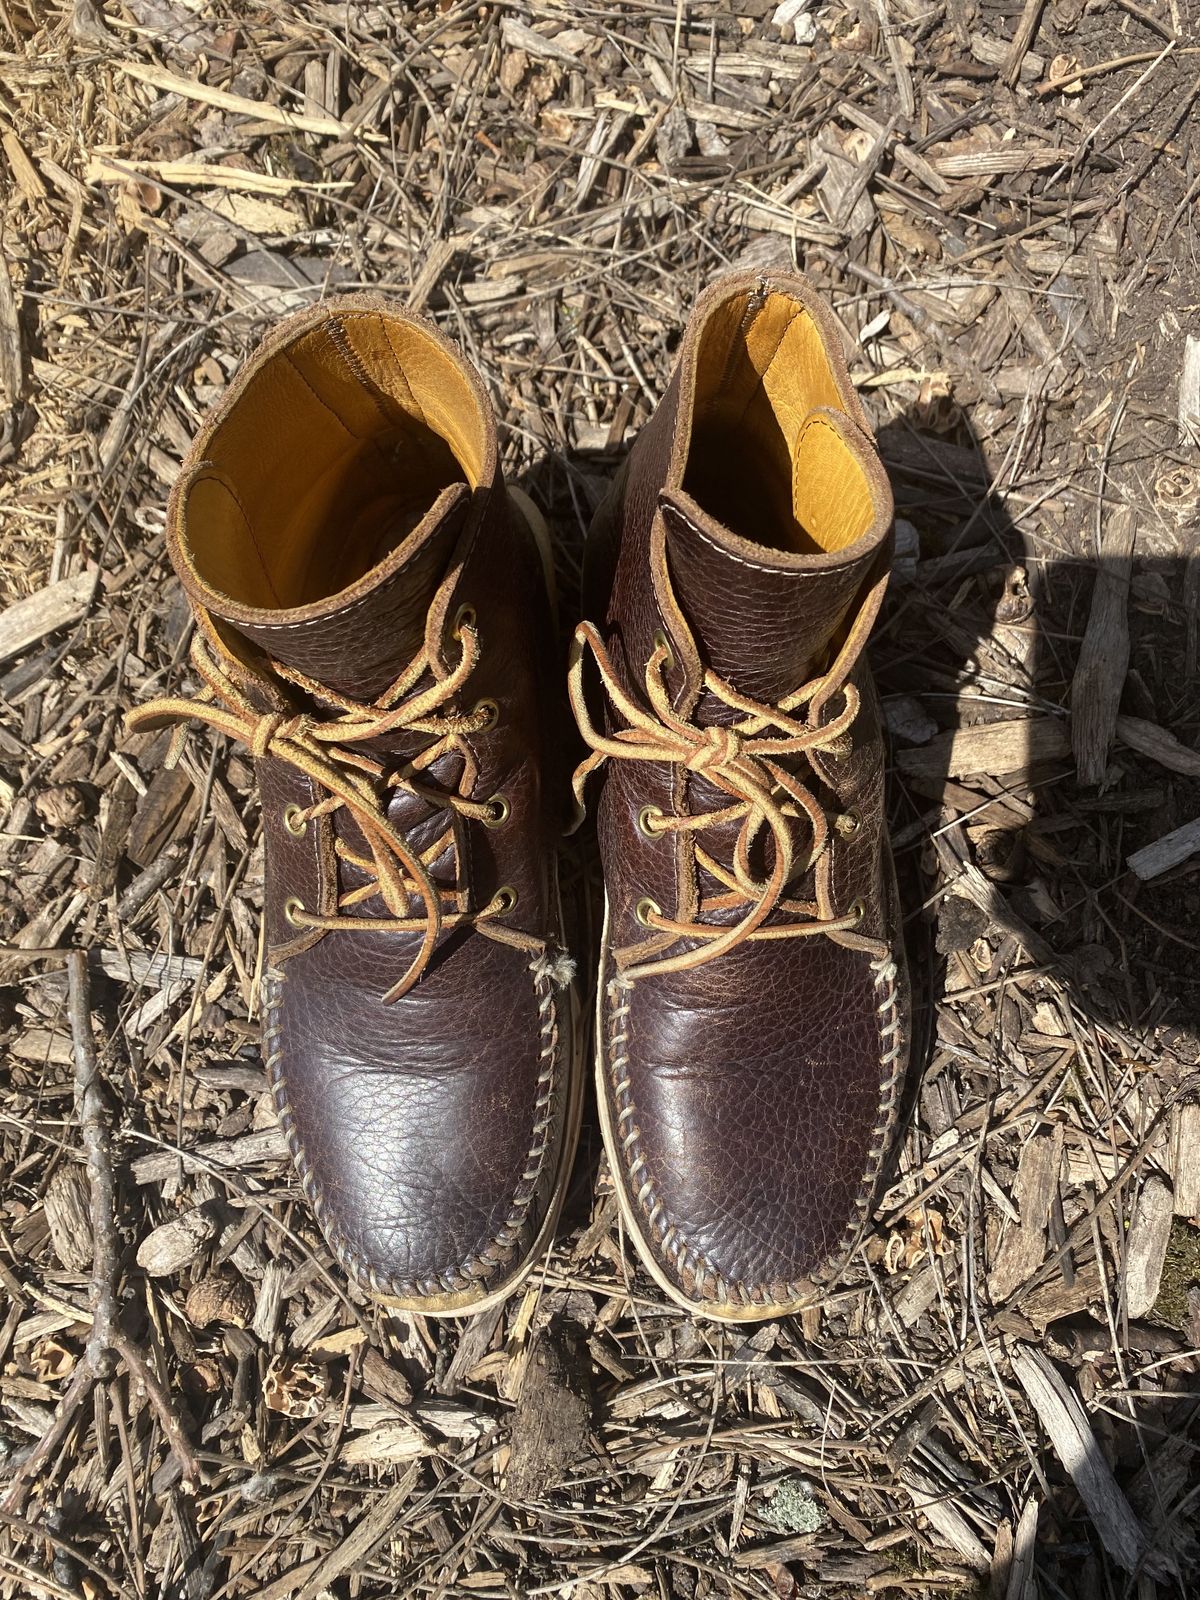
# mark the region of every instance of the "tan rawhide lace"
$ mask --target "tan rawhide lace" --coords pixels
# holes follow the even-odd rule
[[[204,686],[196,697],[163,697],[131,711],[125,720],[130,730],[199,721],[246,745],[255,759],[272,756],[300,772],[328,797],[293,812],[288,824],[297,835],[313,820],[345,808],[355,818],[370,855],[356,851],[339,838],[334,845],[338,857],[367,875],[367,883],[340,894],[336,915],[322,915],[291,903],[288,918],[299,928],[326,931],[416,932],[422,937],[408,968],[382,999],[393,1002],[409,991],[426,970],[441,932],[469,921],[492,939],[540,954],[546,942],[494,921],[512,906],[511,892],[500,891],[486,907],[471,913],[465,890],[442,887],[431,878],[431,866],[452,844],[459,853],[458,818],[495,824],[494,804],[470,799],[479,769],[468,738],[490,726],[494,709],[485,703],[468,714],[442,713],[466,683],[479,660],[480,644],[474,621],[461,620],[454,630],[462,652],[451,670],[427,644],[375,702],[362,705],[271,659],[270,674],[336,710],[333,716],[258,710],[234,678],[232,664],[215,635],[202,625],[191,644],[191,661]],[[383,792],[397,787],[449,811],[448,826],[440,837],[418,853],[388,819]],[[430,743],[398,770],[355,746],[398,732],[428,736]],[[451,751],[462,759],[457,793],[422,784],[418,775]],[[378,894],[391,917],[353,916],[352,909]],[[187,730],[177,726],[167,760],[169,765],[178,759]],[[414,693],[422,678],[432,675],[433,684]],[[411,915],[413,899],[419,901],[420,915]]]
[[[824,725],[812,726],[790,715],[816,698],[826,683],[817,677],[772,708],[743,696],[710,668],[703,675],[703,688],[744,718],[730,726],[698,726],[677,714],[665,679],[673,657],[661,634],[644,671],[649,711],[625,693],[596,626],[586,621],[576,628],[569,677],[570,700],[582,735],[593,752],[576,769],[572,783],[580,805],[587,778],[608,759],[679,764],[730,795],[730,805],[694,815],[669,816],[654,808],[641,824],[649,834],[692,833],[737,820],[741,823],[730,869],[693,840],[696,862],[726,890],[699,903],[694,918],[671,917],[644,901],[639,917],[658,937],[659,949],[684,941],[699,941],[690,948],[659,959],[628,961],[646,946],[615,952],[625,980],[701,966],[748,940],[771,940],[828,935],[875,952],[880,942],[852,933],[862,916],[859,907],[838,918],[820,919],[816,906],[785,897],[795,867],[811,868],[830,846],[829,820],[814,795],[779,759],[816,750],[845,754],[848,732],[861,707],[855,686],[843,684],[844,708]],[[596,729],[588,712],[583,682],[585,651],[592,654],[609,701],[628,725],[609,736]],[[765,827],[774,843],[772,867],[766,881],[755,879],[750,864],[752,848]],[[792,823],[802,814],[810,823],[812,841],[806,861],[796,863]],[[702,916],[748,905],[747,913],[733,925],[701,921]],[[776,908],[805,920],[764,925]]]

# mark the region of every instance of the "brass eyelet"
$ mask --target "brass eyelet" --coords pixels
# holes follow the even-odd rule
[[[497,794],[486,802],[486,812],[483,820],[486,827],[497,828],[503,825],[508,819],[510,815],[510,806],[508,800],[501,794]]]
[[[663,812],[657,805],[649,804],[642,807],[637,817],[637,826],[640,833],[649,840],[657,840],[662,834],[663,828],[654,826],[654,819],[663,819]]]
[[[488,698],[479,701],[472,712],[473,717],[483,714],[485,719],[482,723],[479,731],[487,731],[493,729],[499,721],[499,707],[495,700]]]
[[[285,902],[284,909],[285,920],[293,927],[299,928],[303,926],[297,919],[298,913],[303,913],[305,909],[302,901],[296,896],[289,896]]]
[[[518,891],[510,885],[505,885],[498,889],[494,898],[498,914],[508,914],[516,907],[518,900]]]
[[[283,824],[287,832],[296,838],[303,838],[307,832],[308,818],[303,815],[303,809],[298,803],[290,803],[284,807],[283,816]]]
[[[662,916],[661,909],[653,899],[647,896],[640,899],[635,908],[635,917],[639,924],[647,928],[653,928],[654,924],[649,921],[650,915]]]
[[[858,833],[862,825],[862,819],[857,811],[852,810],[836,817],[834,825],[837,832],[844,838],[849,838]]]
[[[673,670],[675,666],[675,659],[671,644],[664,630],[658,628],[653,635],[653,644],[655,649],[663,649],[666,654],[665,665],[668,670]]]
[[[866,909],[865,904],[862,898],[856,898],[850,907],[848,915],[852,918],[855,925],[861,923],[864,919],[866,915]]]
[[[460,639],[464,628],[475,628],[477,620],[475,608],[469,604],[463,604],[458,609],[455,616],[452,631],[454,637]]]

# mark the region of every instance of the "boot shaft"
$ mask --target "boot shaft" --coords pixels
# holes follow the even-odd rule
[[[458,548],[483,524],[504,514],[493,414],[478,377],[430,325],[364,297],[316,307],[284,320],[253,354],[197,437],[172,495],[168,512],[169,555],[192,602],[246,640],[283,664],[344,695],[369,700],[388,686],[423,644],[430,603]]]
[[[892,509],[890,489],[848,374],[837,325],[803,278],[783,273],[727,277],[702,296],[686,328],[670,387],[632,451],[621,490],[622,516],[609,522],[609,549],[596,552],[593,592],[606,595],[608,620],[620,623],[623,650],[630,662],[647,660],[656,630],[664,627],[679,658],[678,685],[685,705],[698,697],[701,659],[747,697],[776,704],[812,676],[859,596],[885,574],[890,560]]]

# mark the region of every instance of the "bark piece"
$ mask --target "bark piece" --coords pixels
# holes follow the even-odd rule
[[[368,1349],[361,1362],[360,1385],[364,1393],[376,1402],[403,1409],[411,1404],[413,1397],[412,1387],[403,1373],[397,1368],[391,1365],[378,1350]]]
[[[1128,598],[1136,524],[1132,507],[1121,507],[1113,513],[1102,540],[1088,621],[1072,683],[1071,700],[1071,738],[1080,780],[1086,784],[1098,784],[1104,776],[1116,729],[1119,704],[1129,662]]]
[[[511,1453],[506,1486],[511,1499],[518,1502],[536,1499],[561,1480],[565,1472],[588,1453],[591,1427],[591,1403],[577,1356],[566,1342],[546,1332],[538,1337],[529,1355],[513,1419]]]
[[[88,1209],[88,1181],[81,1167],[66,1164],[56,1172],[48,1188],[44,1203],[44,1210],[54,1252],[62,1266],[69,1272],[84,1272],[92,1257],[93,1245]]]
[[[826,162],[826,170],[818,185],[818,191],[831,219],[839,229],[851,238],[856,238],[867,232],[875,225],[876,213],[872,199],[856,184],[859,174],[857,164],[848,157],[831,135],[820,145],[821,153]]]
[[[15,407],[20,399],[24,381],[23,348],[18,305],[7,263],[7,254],[0,250],[0,405]]]
[[[82,618],[88,610],[96,585],[96,573],[84,572],[57,581],[0,611],[0,663],[20,654],[49,634]]]
[[[244,1280],[229,1272],[210,1274],[193,1285],[186,1298],[184,1310],[189,1322],[197,1328],[205,1328],[215,1323],[243,1328],[247,1327],[252,1319],[254,1308],[254,1294]]]
[[[980,773],[1000,777],[1009,773],[1024,772],[1036,762],[1061,760],[1069,755],[1070,743],[1066,722],[1048,717],[1009,720],[965,728],[941,735],[920,748],[899,751],[895,761],[905,774],[957,778]]]
[[[1127,856],[1127,865],[1142,881],[1148,881],[1170,870],[1200,850],[1200,817],[1164,835],[1150,844]]]
[[[1125,1288],[1127,1316],[1132,1320],[1148,1315],[1157,1300],[1174,1212],[1172,1191],[1161,1179],[1151,1176],[1142,1187],[1130,1225],[1125,1254]]]
[[[789,1562],[810,1561],[819,1544],[814,1535],[799,1535],[765,1545],[747,1547],[735,1553],[733,1559],[735,1567],[750,1570],[762,1570]]]
[[[989,1279],[989,1289],[994,1302],[1003,1301],[1032,1276],[1043,1260],[1050,1209],[1058,1184],[1063,1144],[1063,1130],[1060,1125],[1052,1135],[1037,1136],[1029,1140],[1022,1151],[1014,1192],[1020,1215],[1019,1225],[1005,1229]]]
[[[176,837],[185,837],[193,827],[199,814],[199,802],[195,788],[188,774],[181,767],[161,768],[151,778],[145,794],[138,804],[128,837],[127,852],[129,859],[141,868],[149,868]]]
[[[194,1151],[161,1151],[139,1158],[130,1165],[133,1177],[138,1184],[161,1183],[170,1180],[176,1173],[181,1159],[186,1170],[204,1170],[206,1165],[214,1165],[224,1168],[241,1168],[264,1161],[284,1160],[289,1154],[285,1135],[277,1126],[226,1140],[213,1141],[197,1147]]]
[[[1144,718],[1122,715],[1117,718],[1116,735],[1124,746],[1147,757],[1166,769],[1191,777],[1200,777],[1200,753],[1191,749],[1166,730]]]
[[[1035,1574],[1035,1550],[1040,1504],[1032,1495],[1023,1508],[1017,1525],[1004,1600],[1037,1600],[1038,1591]]]
[[[278,1328],[284,1302],[284,1288],[290,1275],[290,1269],[281,1261],[271,1260],[266,1263],[259,1288],[252,1329],[256,1336],[265,1344],[269,1345]]]
[[[398,1420],[384,1420],[344,1444],[340,1454],[341,1461],[349,1465],[368,1465],[377,1466],[392,1465],[416,1459],[433,1453],[425,1434],[412,1423]]]
[[[1135,1575],[1143,1571],[1154,1577],[1170,1576],[1165,1563],[1149,1548],[1142,1528],[1115,1479],[1077,1395],[1070,1389],[1050,1360],[1041,1351],[1025,1345],[1015,1345],[1011,1355],[1013,1370],[1050,1440],[1056,1454],[1070,1476],[1109,1555],[1124,1571]]]
[[[1004,80],[1010,88],[1016,85],[1021,73],[1021,68],[1035,36],[1044,0],[1026,0],[1004,67]]]
[[[944,1543],[954,1550],[963,1561],[976,1572],[986,1573],[992,1564],[988,1553],[966,1520],[933,1479],[911,1465],[902,1471],[901,1480],[916,1508],[936,1531]]]
[[[271,1593],[294,1596],[294,1600],[313,1600],[323,1592],[329,1591],[335,1580],[365,1562],[374,1549],[393,1531],[416,1483],[417,1470],[414,1466],[407,1471],[401,1481],[376,1501],[371,1511],[356,1524],[341,1542],[312,1568],[305,1567],[302,1586],[295,1588],[271,1586]],[[268,1591],[263,1590],[263,1600]]]
[[[1171,1156],[1174,1212],[1177,1216],[1190,1217],[1200,1215],[1200,1101],[1180,1103],[1173,1108],[1171,1120]]]
[[[1178,423],[1181,440],[1184,444],[1200,445],[1200,338],[1188,334],[1185,341],[1178,397]]]
[[[198,1257],[215,1238],[220,1224],[209,1206],[198,1206],[174,1218],[154,1229],[140,1242],[136,1256],[137,1263],[152,1277],[166,1276],[180,1270]]]
[[[1073,1280],[1069,1283],[1057,1275],[1033,1291],[1026,1291],[1016,1296],[1014,1308],[1042,1333],[1050,1324],[1084,1311],[1101,1297],[1102,1289],[1099,1273],[1095,1260],[1091,1258],[1081,1263],[1076,1262]]]
[[[913,1327],[936,1301],[938,1289],[936,1273],[932,1267],[927,1267],[916,1273],[897,1295],[894,1304],[895,1313],[905,1327]]]

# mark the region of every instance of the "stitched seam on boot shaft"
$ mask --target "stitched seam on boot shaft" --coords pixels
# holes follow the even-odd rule
[[[719,542],[701,528],[682,507],[672,503],[670,507],[671,514],[679,519],[695,537],[699,539],[724,558],[744,567],[776,578],[804,572],[804,568],[792,568],[758,562]],[[843,571],[855,563],[843,561],[839,564],[820,568],[823,577]],[[843,552],[837,551],[832,553],[838,555]]]
[[[264,1060],[279,1122],[306,1198],[335,1258],[351,1276],[377,1294],[412,1297],[465,1290],[487,1281],[497,1266],[508,1259],[518,1241],[536,1195],[549,1151],[557,1084],[560,1035],[553,986],[547,974],[531,967],[538,1004],[541,1047],[534,1107],[533,1137],[505,1224],[480,1250],[445,1272],[404,1280],[379,1274],[347,1240],[333,1218],[295,1125],[288,1099],[282,1047],[282,992],[287,972],[278,969],[264,978],[263,991],[269,1022],[263,1033]]]
[[[628,1039],[628,1032],[613,1031],[631,1010],[628,998],[619,1007],[615,1000],[622,991],[616,983],[609,983],[608,1081],[618,1109],[616,1136],[633,1196],[658,1237],[660,1247],[681,1273],[691,1268],[696,1273],[698,1298],[718,1303],[795,1305],[810,1300],[814,1290],[836,1279],[858,1243],[866,1223],[898,1111],[899,1089],[905,1067],[896,985],[897,964],[891,955],[871,964],[876,993],[884,996],[875,1009],[880,1040],[880,1110],[872,1131],[866,1164],[843,1236],[818,1272],[808,1279],[773,1285],[752,1285],[740,1278],[728,1282],[711,1256],[689,1242],[683,1230],[671,1219],[642,1151],[627,1054],[612,1051]]]

